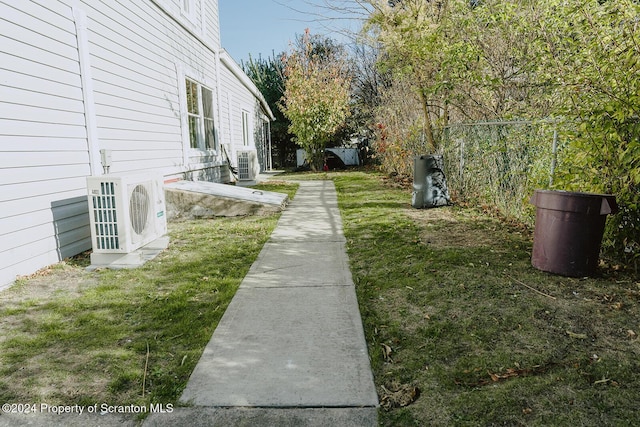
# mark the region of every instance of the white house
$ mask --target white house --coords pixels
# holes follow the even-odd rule
[[[240,178],[250,179],[262,169],[270,168],[271,164],[270,151],[270,122],[275,119],[266,102],[253,83],[225,50],[220,51],[221,69],[220,80],[221,106],[221,126],[222,140],[230,142],[231,154],[236,161],[240,159]],[[251,169],[248,177],[242,176],[244,172],[242,159],[243,155],[250,160]]]
[[[181,179],[204,180],[223,183],[235,180],[229,165],[247,172],[244,161],[252,159],[264,160],[268,125],[273,116],[263,97],[238,66],[220,46],[218,0],[0,0],[0,288],[10,285],[17,276],[26,275],[91,247],[87,200],[87,176],[115,173],[161,172],[167,182]]]

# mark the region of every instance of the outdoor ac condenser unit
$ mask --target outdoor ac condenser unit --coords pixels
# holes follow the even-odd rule
[[[243,181],[250,180],[254,180],[260,172],[260,164],[259,164],[256,151],[237,151],[238,171],[238,180]]]
[[[253,180],[252,169],[252,165],[250,152],[237,152],[238,164],[238,180]]]
[[[153,173],[147,173],[143,175],[108,175],[88,177],[87,181],[93,253],[129,253],[151,242],[167,233],[163,180],[163,176]]]

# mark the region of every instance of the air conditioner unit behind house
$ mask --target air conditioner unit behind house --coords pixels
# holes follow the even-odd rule
[[[240,151],[237,153],[238,165],[238,179],[242,181],[251,180],[255,179],[255,176],[259,173],[259,169],[255,170],[258,166],[257,161],[257,157],[255,151]]]
[[[87,181],[93,253],[129,253],[151,242],[167,233],[163,179],[161,175],[153,173],[147,173],[143,175],[108,175],[88,177]]]

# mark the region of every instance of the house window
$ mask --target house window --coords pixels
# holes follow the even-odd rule
[[[204,143],[206,149],[215,149],[215,134],[213,110],[213,95],[212,91],[202,86],[203,109],[204,133]]]
[[[181,5],[182,13],[187,16],[191,15],[193,7],[192,2],[193,4],[193,0],[181,0]]]
[[[215,149],[216,144],[215,137],[215,131],[213,109],[213,95],[211,90],[189,79],[185,79],[186,83],[186,93],[189,134],[190,147],[195,149],[206,150],[210,150]]]
[[[245,146],[249,146],[249,113],[246,111],[242,111],[242,127],[243,145]]]

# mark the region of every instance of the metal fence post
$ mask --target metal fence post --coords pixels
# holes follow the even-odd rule
[[[465,151],[464,153],[465,147],[465,139],[464,137],[460,139],[460,153],[459,170],[459,174],[460,186],[463,187],[464,181],[464,167],[465,155],[464,157]]]
[[[558,135],[557,128],[554,128],[553,138],[552,155],[550,171],[549,183],[549,187],[553,186],[554,177],[556,166],[557,161],[558,139]]]

